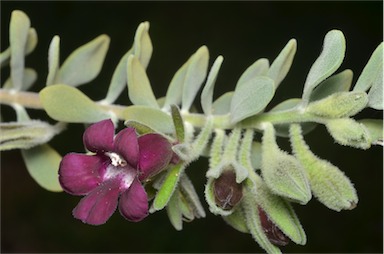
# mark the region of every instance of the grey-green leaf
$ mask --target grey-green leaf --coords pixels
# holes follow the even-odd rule
[[[230,109],[232,98],[234,93],[232,90],[231,92],[227,92],[214,101],[212,107],[212,113],[215,115],[225,115],[230,113]]]
[[[29,68],[25,68],[24,71],[23,79],[22,90],[27,90],[34,84],[37,79],[37,72],[33,69]],[[8,79],[7,79],[2,88],[5,89],[12,89],[13,87],[12,79],[10,78]]]
[[[292,64],[296,51],[297,47],[297,43],[295,39],[291,39],[276,58],[271,65],[268,71],[268,77],[272,78],[275,82],[276,88],[278,87],[281,82],[285,77],[289,71],[290,68]]]
[[[129,97],[133,104],[147,106],[155,108],[159,108],[156,98],[153,92],[148,78],[145,70],[138,58],[134,55],[130,55],[128,58],[127,68],[127,72],[128,90]]]
[[[50,44],[48,54],[48,74],[46,84],[48,86],[54,84],[59,70],[60,58],[60,37],[56,35],[57,36],[54,36]]]
[[[368,95],[368,106],[375,109],[379,110],[383,110],[383,85],[384,87],[383,80],[383,70],[381,70],[373,81],[372,87],[370,89]]]
[[[22,150],[22,155],[26,165],[28,171],[34,180],[42,187],[50,191],[58,192],[62,191],[58,178],[58,173],[59,165],[61,160],[61,156],[51,147],[46,144],[39,146],[26,150]]]
[[[338,69],[342,62],[344,57],[345,51],[345,40],[344,36],[342,32],[338,30],[332,30],[326,34],[323,45],[323,49],[320,55],[316,60],[312,66],[309,72],[306,80],[304,86],[303,95],[302,97],[304,101],[308,101],[313,90],[318,84],[327,78],[331,75]]]
[[[220,68],[223,61],[223,57],[219,55],[215,61],[212,67],[208,76],[207,81],[203,89],[201,96],[201,105],[204,113],[207,115],[211,114],[212,110],[212,104],[214,87],[217,77]]]
[[[152,54],[153,48],[150,37],[148,32],[149,28],[149,22],[142,22],[138,27],[135,35],[133,49],[133,54],[138,57],[139,60],[144,68],[145,69],[146,69],[149,63]]]
[[[58,75],[56,82],[73,86],[77,86],[88,82],[94,79],[98,75],[101,70],[106,54],[108,50],[110,40],[107,35],[100,35],[100,36],[78,48],[73,52],[70,55],[64,62],[62,66],[59,70]]]
[[[324,98],[334,93],[339,92],[345,92],[349,91],[351,86],[353,77],[353,72],[348,69],[330,77],[324,81],[319,84],[313,91],[310,96],[310,102],[316,101]]]
[[[243,72],[238,81],[236,87],[239,86],[240,86],[250,80],[258,76],[263,76],[267,75],[269,67],[269,60],[265,58],[261,58],[256,61]]]
[[[202,46],[197,50],[195,54],[191,56],[187,71],[186,71],[184,83],[183,87],[182,100],[182,105],[181,109],[187,111],[189,110],[194,100],[197,93],[206,77],[207,73],[208,64],[209,56],[208,48],[206,46]]]
[[[121,58],[113,74],[108,90],[107,94],[104,100],[102,100],[106,103],[110,104],[114,102],[118,97],[126,86],[127,82],[127,64],[128,56],[132,53],[132,49],[131,49]]]
[[[104,110],[98,105],[85,95],[79,90],[73,87],[66,85],[58,84],[56,85],[49,86],[40,91],[40,99],[42,103],[44,108],[49,116],[54,119],[59,121],[68,122],[87,123],[91,123],[99,121],[104,119],[111,118],[108,112]]]
[[[370,58],[359,77],[353,89],[355,91],[367,91],[373,84],[379,74],[383,72],[383,51],[384,43],[382,42],[375,50],[372,54]]]
[[[149,107],[145,106],[138,106],[134,105],[126,108],[123,113],[125,120],[134,120],[146,125],[157,132],[169,134],[174,134],[175,130],[173,124],[171,116],[159,109]]]
[[[29,29],[30,29],[30,21],[28,17],[24,12],[17,10],[12,12],[10,24],[10,44],[11,52],[10,61],[11,73],[10,73],[14,89],[18,90],[22,89],[24,69],[24,59]]]
[[[246,118],[254,115],[262,111],[266,107],[273,97],[275,90],[274,81],[268,77],[260,76],[261,77],[256,77],[248,81],[241,86],[237,86],[232,99],[230,108],[231,120],[232,123],[236,123]]]

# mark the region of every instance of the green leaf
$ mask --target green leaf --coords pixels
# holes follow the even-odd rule
[[[10,61],[10,67],[11,69],[10,74],[12,82],[14,89],[18,90],[22,89],[24,69],[24,57],[26,54],[25,50],[26,48],[28,35],[30,27],[30,21],[28,17],[24,12],[18,10],[14,10],[11,15],[10,26],[10,48],[11,52]]]
[[[78,48],[73,52],[70,55],[64,62],[62,66],[57,74],[57,78],[56,83],[60,83],[73,86],[77,86],[88,82],[94,79],[98,75],[101,70],[106,54],[108,50],[110,40],[107,35],[100,35],[100,36]]]
[[[194,100],[197,93],[206,77],[207,73],[208,64],[209,56],[208,48],[205,46],[201,46],[191,57],[188,64],[188,68],[185,74],[185,78],[183,84],[182,103],[181,107],[182,111],[188,111],[190,108]]]
[[[359,120],[358,122],[364,125],[368,131],[370,135],[370,138],[371,144],[378,145],[378,144],[383,145],[383,139],[384,141],[383,134],[383,120],[381,119],[361,119],[363,120]]]
[[[250,66],[245,70],[239,79],[237,83],[236,87],[243,84],[252,79],[259,76],[266,76],[268,72],[269,66],[269,60],[265,58],[261,58],[256,61]]]
[[[133,128],[137,131],[139,135],[142,135],[150,133],[155,133],[155,130],[154,130],[147,126],[139,122],[131,120],[127,120],[129,121],[125,121],[124,125],[128,127],[132,127]]]
[[[366,127],[361,123],[359,123],[353,119],[349,118],[342,118],[340,119],[331,119],[326,122],[326,127],[328,131],[337,143],[345,146],[349,146],[362,149],[366,149],[370,148],[371,144],[370,139],[370,135]]]
[[[133,104],[138,105],[148,106],[154,108],[159,108],[159,105],[157,103],[155,95],[154,95],[148,78],[145,70],[138,58],[134,55],[130,55],[128,58],[127,67],[127,71],[128,91],[129,97]]]
[[[280,53],[276,58],[269,68],[267,76],[274,80],[275,82],[276,89],[285,77],[289,71],[293,61],[293,59],[295,55],[297,47],[297,43],[295,39],[291,39]]]
[[[284,101],[280,103],[271,109],[269,112],[276,112],[283,111],[294,110],[296,106],[300,105],[302,101],[302,99],[296,98],[292,98]],[[289,128],[290,124],[277,124],[273,127],[275,127],[275,131],[277,136],[284,137],[289,137]],[[303,129],[303,133],[306,134],[310,132],[316,128],[317,124],[318,123],[308,122],[303,122],[305,123],[300,123]]]
[[[234,93],[232,90],[231,92],[227,92],[219,97],[219,98],[215,100],[212,106],[212,113],[215,115],[222,115],[229,114],[230,112],[230,107],[232,99]]]
[[[214,87],[217,77],[220,68],[223,61],[223,57],[219,56],[215,61],[212,67],[208,76],[207,81],[203,89],[201,96],[201,105],[204,113],[207,115],[211,114],[212,110],[212,106],[213,94]]]
[[[262,111],[266,107],[273,97],[275,91],[274,86],[274,81],[267,77],[256,77],[239,86],[237,86],[233,95],[230,107],[231,121],[232,123],[236,123],[246,118],[254,115]]]
[[[19,149],[26,149],[42,144],[47,143],[54,136],[62,131],[64,127],[62,124],[60,124],[53,126],[45,122],[38,120],[32,120],[28,121],[16,122],[1,123],[0,126],[1,135],[0,138],[0,151],[4,150]]]
[[[262,164],[261,171],[265,182],[272,192],[278,195],[300,203],[305,205],[311,198],[311,191],[306,173],[296,158],[281,150],[278,146],[275,139],[275,133],[272,124],[268,123],[265,127],[262,142]]]
[[[68,122],[85,123],[91,123],[103,120],[104,119],[110,118],[109,113],[105,111],[98,105],[85,95],[79,90],[73,87],[67,85],[60,84],[56,85],[49,86],[40,91],[40,99],[42,103],[44,108],[49,116],[54,119],[58,121]]]
[[[340,211],[343,209],[352,209],[356,206],[358,199],[354,186],[345,174],[336,167],[327,161],[321,159],[312,153],[303,138],[300,127],[299,125],[293,124],[290,129],[291,135],[290,139],[293,151],[296,157],[298,158],[308,174],[309,179],[312,191],[315,197],[317,197],[319,201],[329,208],[336,211]]]
[[[170,198],[168,203],[166,207],[167,214],[170,221],[174,228],[179,231],[182,230],[182,221],[183,217],[182,212],[180,208],[180,194],[178,190],[175,190],[173,194]]]
[[[114,102],[118,97],[126,86],[127,82],[127,64],[128,56],[132,53],[132,49],[131,49],[121,58],[113,74],[108,90],[107,94],[104,100],[103,101],[108,104],[110,104]]]
[[[359,112],[365,108],[368,102],[368,95],[364,92],[356,92],[352,91],[350,92],[339,92],[332,94],[325,98],[314,102],[309,103],[306,109],[306,112],[317,116],[328,118],[340,118],[347,117],[355,115]]]
[[[353,89],[355,91],[367,91],[373,84],[377,78],[377,77],[380,73],[382,76],[383,68],[383,48],[384,43],[382,42],[375,50],[372,54],[370,58],[359,77]]]
[[[37,72],[33,69],[29,68],[25,68],[24,70],[23,79],[22,90],[27,90],[34,84],[37,79]],[[5,89],[11,89],[14,87],[11,78],[8,78],[5,82],[2,88]]]
[[[192,210],[194,217],[199,218],[204,218],[206,215],[203,207],[201,203],[198,195],[190,179],[186,174],[182,174],[180,179],[180,183],[179,187],[183,198],[182,200],[185,201]]]
[[[378,73],[378,74],[373,82],[372,86],[369,91],[368,96],[368,106],[375,109],[379,110],[383,110],[383,85],[384,87],[383,78],[383,73],[382,71]]]
[[[137,106],[133,105],[126,108],[123,113],[124,119],[128,121],[133,120],[141,123],[146,125],[157,132],[170,134],[174,134],[175,131],[174,128],[171,116],[159,109],[149,107],[145,106]]]
[[[54,36],[50,44],[48,54],[48,74],[46,84],[48,86],[54,84],[56,80],[58,71],[59,71],[60,59],[60,37],[56,35],[57,36]]]
[[[42,187],[50,191],[58,192],[62,191],[58,178],[58,173],[59,165],[61,160],[61,156],[52,148],[48,145],[42,145],[26,150],[22,150],[21,152],[26,165],[28,171],[34,180]]]
[[[133,54],[138,58],[144,69],[146,69],[149,63],[152,53],[153,49],[150,37],[148,32],[149,28],[150,27],[149,22],[142,22],[137,28],[134,40],[133,50]]]
[[[176,137],[179,143],[183,143],[184,142],[185,136],[184,123],[178,107],[175,105],[171,105],[171,110],[174,127],[175,127]]]
[[[32,52],[35,49],[38,42],[38,39],[36,31],[34,28],[29,28],[28,33],[27,40],[24,53],[25,53],[25,56]],[[11,56],[11,47],[8,47],[7,49],[0,53],[0,67],[3,67],[9,64]]]
[[[332,30],[327,33],[324,40],[322,52],[311,67],[304,85],[303,95],[302,97],[304,101],[308,101],[313,90],[318,84],[330,76],[338,69],[342,62],[344,57],[345,51],[345,40],[344,36],[342,32],[338,30]]]
[[[253,169],[261,169],[262,154],[261,149],[261,143],[256,141],[254,141],[253,143],[252,141],[251,152],[250,158],[251,160],[251,164]]]
[[[178,184],[180,177],[184,172],[185,164],[184,166],[181,162],[168,170],[167,174],[153,202],[153,208],[156,210],[160,210],[164,208],[168,203],[176,188]]]
[[[324,81],[319,84],[313,91],[311,94],[310,98],[310,102],[316,101],[324,98],[334,93],[339,92],[345,92],[349,91],[351,86],[353,77],[353,72],[348,69],[330,77]]]

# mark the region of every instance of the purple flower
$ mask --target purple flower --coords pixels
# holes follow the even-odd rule
[[[173,154],[170,142],[162,136],[154,133],[138,136],[133,128],[125,128],[114,136],[114,127],[111,120],[104,120],[88,127],[84,132],[83,141],[86,148],[96,154],[92,155],[73,153],[65,155],[61,162],[59,172],[59,181],[65,191],[74,195],[85,195],[73,211],[74,217],[92,225],[99,225],[105,223],[111,216],[119,205],[120,212],[127,220],[136,222],[145,218],[148,214],[148,197],[141,182],[158,173],[170,163]]]

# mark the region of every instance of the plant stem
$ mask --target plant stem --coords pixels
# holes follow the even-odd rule
[[[223,115],[216,115],[210,116],[213,120],[213,128],[226,129],[232,129],[236,127],[245,128],[252,128],[260,131],[263,130],[263,123],[268,122],[272,124],[282,124],[304,122],[310,122],[325,123],[326,119],[316,117],[298,109],[287,110],[287,111],[263,113],[250,117],[236,124],[231,123],[229,114]],[[40,100],[38,93],[34,92],[19,91],[3,89],[0,89],[0,103],[3,104],[12,106],[19,105],[28,108],[45,110]],[[205,125],[207,118],[204,114],[196,113],[182,112],[182,116],[184,119],[195,127],[201,128]],[[96,102],[104,110],[113,112],[119,119],[125,120],[123,112],[127,107],[123,105],[107,104]]]

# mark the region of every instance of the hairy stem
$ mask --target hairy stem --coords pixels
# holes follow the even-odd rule
[[[229,114],[225,115],[219,115],[211,116],[213,121],[213,128],[228,129],[232,129],[236,127],[245,128],[253,128],[257,130],[263,130],[263,123],[268,122],[272,124],[284,124],[291,123],[310,122],[325,123],[327,119],[316,117],[299,109],[293,109],[291,110],[278,112],[264,113],[251,117],[250,117],[235,125],[231,123]],[[3,104],[12,106],[16,105],[20,105],[27,108],[39,109],[44,110],[44,108],[40,100],[38,93],[32,92],[10,90],[0,89],[0,103]],[[184,112],[181,114],[185,120],[197,128],[202,128],[205,124],[207,118],[204,114]],[[113,112],[119,119],[126,120],[123,116],[123,111],[127,106],[111,104],[108,104],[97,102],[98,105],[107,111]]]

